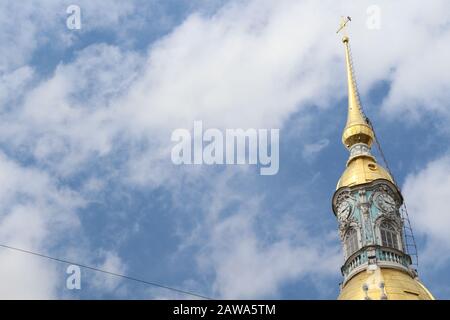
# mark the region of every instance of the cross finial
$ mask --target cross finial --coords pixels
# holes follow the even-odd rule
[[[341,17],[340,26],[336,33],[338,33],[343,30],[344,30],[344,36],[346,36],[347,31],[346,27],[348,23],[349,22],[351,21],[351,17],[349,16],[345,17]]]

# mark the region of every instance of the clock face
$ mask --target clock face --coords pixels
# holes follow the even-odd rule
[[[338,205],[337,210],[337,215],[339,220],[345,220],[350,214],[352,210],[352,205],[349,201],[345,200],[347,201],[343,201]]]
[[[390,195],[386,193],[382,193],[384,194],[380,194],[375,198],[375,202],[377,206],[377,207],[386,212],[390,212],[395,211],[396,207],[396,203],[393,197]]]

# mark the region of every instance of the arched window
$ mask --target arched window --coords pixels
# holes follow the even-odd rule
[[[397,249],[399,249],[398,246],[398,240],[397,233],[395,229],[391,223],[385,221],[383,222],[382,222],[380,226],[380,230],[381,242],[383,246],[390,247]]]
[[[352,228],[348,230],[345,237],[345,243],[347,255],[349,256],[353,253],[358,250],[359,246],[358,245],[358,240],[357,233],[356,229]]]

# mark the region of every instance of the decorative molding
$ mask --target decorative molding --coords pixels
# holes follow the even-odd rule
[[[358,143],[354,145],[349,149],[349,151],[350,153],[348,162],[354,158],[356,157],[365,156],[373,158],[372,154],[371,156],[370,147],[366,144],[362,143]]]

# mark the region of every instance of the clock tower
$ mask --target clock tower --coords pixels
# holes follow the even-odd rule
[[[332,201],[332,208],[339,224],[339,233],[344,253],[344,262],[341,270],[343,277],[339,299],[363,299],[370,300],[389,299],[393,300],[414,299],[434,299],[432,295],[418,279],[417,271],[413,268],[411,256],[408,254],[404,224],[407,222],[402,214],[403,198],[397,185],[389,172],[379,164],[371,153],[371,148],[375,140],[374,130],[362,110],[354,74],[353,66],[348,35],[344,35],[342,39],[345,51],[346,68],[348,89],[348,113],[347,122],[342,135],[342,142],[349,152],[346,168],[338,182]],[[351,20],[348,16],[341,24],[340,30],[345,29],[346,25]]]

